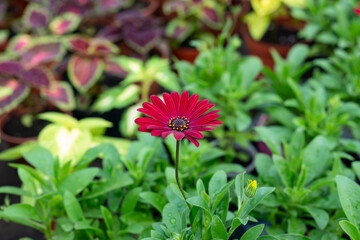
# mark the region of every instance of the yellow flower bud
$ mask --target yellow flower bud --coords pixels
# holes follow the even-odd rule
[[[245,190],[245,195],[249,198],[251,198],[255,196],[257,189],[257,184],[256,180],[252,180],[248,179],[249,183]]]

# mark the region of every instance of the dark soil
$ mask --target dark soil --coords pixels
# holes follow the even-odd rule
[[[45,239],[43,234],[35,229],[11,222],[7,222],[3,220],[0,220],[0,235],[1,240],[15,240],[24,237],[29,237],[33,239],[40,240]],[[20,179],[19,179],[17,174],[17,170],[8,166],[8,162],[0,161],[0,176],[1,174],[0,182],[0,186],[16,186],[20,187],[21,183]],[[9,195],[10,200],[11,204],[20,202],[20,197],[12,195]],[[10,148],[3,140],[0,144],[0,152],[4,151],[5,149]],[[5,194],[0,194],[0,206],[4,205]]]
[[[289,45],[294,44],[300,41],[300,40],[297,36],[297,31],[287,29],[280,25],[271,23],[267,31],[261,40],[265,42],[278,44],[285,45]]]
[[[31,137],[37,137],[40,132],[49,122],[44,120],[39,119],[35,119],[33,122],[32,126],[28,127],[24,126],[21,121],[21,117],[14,115],[12,115],[5,124],[4,127],[3,131],[9,135],[11,136],[18,137],[22,137],[26,138]]]

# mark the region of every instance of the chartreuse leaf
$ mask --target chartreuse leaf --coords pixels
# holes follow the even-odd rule
[[[23,189],[17,187],[9,186],[4,186],[0,187],[0,193],[6,194],[10,194],[22,196],[31,196],[31,194],[27,191]]]
[[[23,153],[24,153],[32,149],[33,149],[34,146],[38,145],[38,143],[34,141],[30,141],[17,146],[11,148],[4,151],[0,153],[0,160],[8,161],[11,160],[15,160],[21,158]]]
[[[360,193],[360,186],[355,183],[355,182],[344,176],[338,175],[336,177],[336,182],[341,205],[344,211],[346,216],[350,222],[356,226],[360,226],[360,197],[359,199]]]
[[[242,236],[240,240],[254,240],[258,239],[258,238],[262,232],[264,228],[265,225],[264,224],[260,224],[260,225],[255,226],[246,231],[244,235]]]
[[[352,240],[359,240],[360,238],[360,233],[359,228],[358,228],[353,224],[350,222],[346,220],[343,220],[339,222],[339,224],[344,231],[350,238]]]
[[[148,191],[146,192],[141,192],[139,195],[143,202],[147,203],[151,205],[155,208],[161,213],[166,203],[166,202],[160,194]]]
[[[213,239],[218,239],[227,240],[227,231],[224,225],[224,224],[217,215],[214,215],[212,221],[210,228],[211,234]]]
[[[69,115],[57,112],[45,112],[47,113],[42,113],[38,115],[39,119],[50,121],[50,122],[59,124],[63,126],[72,127],[74,127],[78,125],[78,121],[73,117]]]
[[[64,201],[63,199],[65,210],[69,218],[73,223],[78,222],[84,219],[83,211],[82,210],[80,204],[72,193],[68,191],[66,191],[64,195]]]

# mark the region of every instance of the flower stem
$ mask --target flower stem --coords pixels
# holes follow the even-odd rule
[[[177,183],[178,186],[183,196],[185,201],[186,201],[187,198],[183,189],[180,183],[179,178],[178,170],[179,168],[179,154],[180,142],[178,139],[176,142],[176,153],[175,170],[175,175]],[[190,204],[186,202],[190,210]]]

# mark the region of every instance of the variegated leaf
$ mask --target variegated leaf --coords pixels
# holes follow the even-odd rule
[[[21,53],[29,47],[31,43],[31,36],[26,34],[21,34],[14,37],[12,37],[7,47],[6,51],[12,54],[17,53]]]
[[[69,12],[68,13],[64,13],[64,14],[53,19],[50,24],[50,28],[53,33],[57,35],[61,35],[74,31],[79,25],[81,21],[81,17],[79,15]]]
[[[27,85],[17,81],[15,79],[11,79],[4,84],[0,85],[0,87],[3,87],[11,89],[12,93],[13,94],[8,95],[4,95],[4,96],[0,98],[0,115],[13,109],[16,107],[28,96],[29,92],[29,88]]]
[[[126,76],[128,72],[123,68],[121,67],[119,63],[112,59],[106,59],[105,62],[105,71],[110,74],[113,75],[121,77],[125,77]]]
[[[214,29],[221,29],[222,25],[223,27],[222,21],[223,23],[223,16],[220,15],[219,12],[217,12],[215,8],[206,7],[206,5],[203,9],[203,20],[205,24]]]
[[[106,39],[97,38],[99,39],[93,39],[91,42],[91,47],[89,50],[89,54],[100,56],[106,56],[104,55],[114,54],[118,52],[119,50],[117,46],[108,40]]]
[[[94,58],[83,56],[75,55],[71,57],[68,66],[68,74],[70,79],[73,84],[81,93],[85,92],[97,82],[103,72],[104,68],[104,61],[99,58]]]
[[[22,21],[23,25],[27,27],[29,29],[36,29],[45,27],[48,23],[50,14],[49,11],[45,8],[38,4],[32,4],[28,5],[23,16]]]
[[[90,45],[90,40],[88,37],[80,36],[72,36],[68,38],[68,44],[71,50],[72,50],[76,52],[87,53]]]
[[[38,65],[43,63],[47,63],[58,59],[61,59],[64,53],[61,43],[57,42],[51,42],[47,43],[43,43],[37,44],[29,49],[25,52],[22,54],[21,59],[24,63],[27,68],[30,68]]]
[[[20,73],[18,78],[26,84],[30,84],[38,88],[43,88],[41,87],[49,88],[54,80],[54,76],[52,72],[50,70],[43,68],[31,68],[33,69],[26,70]]]
[[[65,110],[73,110],[75,106],[74,94],[72,89],[70,85],[66,82],[64,81],[60,81],[62,82],[56,82],[49,88],[43,90],[43,95],[48,99],[55,105],[60,109]]]
[[[18,74],[23,70],[23,68],[21,64],[19,62],[11,60],[12,61],[4,61],[0,62],[0,75],[8,75],[6,76],[1,76],[4,78],[17,75]]]
[[[159,43],[161,39],[162,31],[160,28],[156,28],[144,29],[142,28],[138,29],[128,27],[124,29],[124,38],[127,45],[136,51],[143,55],[147,53],[152,49]]]

